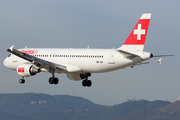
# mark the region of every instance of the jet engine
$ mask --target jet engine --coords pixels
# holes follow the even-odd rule
[[[19,75],[23,77],[27,77],[35,75],[37,73],[41,72],[40,68],[39,68],[32,64],[20,64],[17,68],[16,70],[18,74]]]

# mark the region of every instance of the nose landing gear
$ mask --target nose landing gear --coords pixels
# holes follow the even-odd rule
[[[19,82],[20,84],[24,84],[25,82],[25,80],[24,79],[20,79]]]
[[[19,80],[20,85],[21,84],[24,84],[25,82],[25,80],[23,76],[22,79]]]

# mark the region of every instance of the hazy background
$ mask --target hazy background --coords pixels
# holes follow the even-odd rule
[[[177,100],[180,95],[180,84],[179,71],[180,67],[179,46],[180,42],[179,38],[180,32],[180,1],[178,0],[137,0],[128,0],[124,1],[116,0],[93,0],[89,1],[81,0],[31,0],[27,1],[23,0],[0,0],[0,50],[1,54],[0,61],[0,93],[26,93],[28,92],[43,93],[54,95],[60,95],[64,94],[83,97],[92,101],[98,104],[108,105],[112,105],[124,102],[128,99],[166,100],[173,102]],[[145,47],[145,51],[151,52],[155,55],[164,54],[174,54],[177,56],[163,58],[161,65],[154,63],[147,65],[138,66],[137,69],[128,68],[112,72],[99,74],[94,74],[89,78],[93,83],[92,87],[88,88],[81,85],[81,81],[72,81],[67,78],[65,74],[56,74],[60,81],[60,82],[57,86],[48,84],[48,80],[51,75],[50,73],[42,73],[32,77],[26,78],[26,83],[23,85],[19,84],[19,80],[21,77],[14,71],[8,69],[3,66],[3,61],[9,53],[6,51],[11,45],[15,45],[15,48],[22,48],[26,46],[31,47],[66,48],[86,48],[88,45],[91,48],[97,48],[101,47],[110,48],[117,48],[122,45],[139,19],[142,14],[147,12],[152,14]],[[151,59],[152,60],[156,60],[159,58]]]

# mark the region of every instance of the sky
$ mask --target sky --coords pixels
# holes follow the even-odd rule
[[[0,0],[0,55],[1,53],[0,62],[0,93],[27,93],[31,92],[38,93],[43,93],[53,95],[70,95],[82,97],[91,101],[97,104],[106,105],[115,105],[126,101],[129,99],[144,99],[152,101],[155,100],[165,100],[173,102],[177,100],[180,95],[180,86],[179,71],[180,65],[179,46],[180,42],[179,38],[180,30],[180,13],[179,0],[148,0],[128,0],[124,1],[116,0],[93,0],[89,1],[81,0],[25,0],[27,1],[21,0]],[[138,66],[136,69],[128,68],[106,73],[94,74],[89,78],[93,83],[90,88],[82,87],[81,81],[72,81],[67,78],[65,74],[56,74],[60,81],[58,85],[50,85],[48,82],[49,77],[51,77],[51,73],[43,73],[30,77],[25,78],[26,82],[24,85],[20,84],[19,83],[20,76],[14,71],[8,69],[3,66],[3,61],[9,54],[6,50],[14,44],[16,49],[25,47],[25,46],[38,48],[88,48],[86,47],[95,48],[103,47],[106,48],[119,48],[124,42],[143,13],[152,13],[144,50],[152,53],[155,55],[173,54],[173,57],[166,57],[162,59],[162,64],[154,63]],[[160,58],[155,58],[148,60],[151,61],[157,60]]]

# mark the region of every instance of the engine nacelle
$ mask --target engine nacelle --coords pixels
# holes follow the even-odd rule
[[[78,74],[76,73],[67,73],[67,77],[71,80],[78,81],[86,78],[92,75],[91,74],[91,73]]]
[[[37,73],[41,72],[41,70],[39,68],[32,64],[22,64],[18,66],[16,70],[18,74],[19,75],[23,77],[27,77],[35,75]]]

